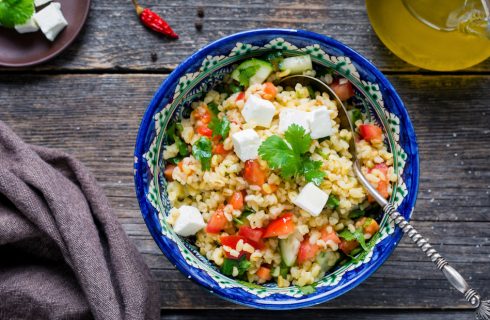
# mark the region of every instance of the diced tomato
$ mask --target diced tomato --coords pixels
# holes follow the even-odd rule
[[[374,141],[382,141],[382,129],[379,127],[375,125],[371,124],[363,124],[359,126],[360,135],[364,138],[363,139],[369,142]]]
[[[244,100],[245,96],[245,93],[244,92],[240,92],[237,96],[236,101],[243,100]]]
[[[368,171],[371,172],[375,169],[379,170],[382,174],[382,177],[378,177],[381,179],[378,183],[377,190],[384,198],[388,198],[389,196],[388,189],[389,185],[388,178],[388,168],[386,164],[384,163],[379,163],[381,164],[376,164],[373,168]],[[369,202],[373,202],[374,200],[375,199],[370,196],[368,196],[368,200]]]
[[[179,169],[183,172],[183,163],[184,165],[183,161],[180,161],[178,164]]]
[[[354,90],[352,84],[348,81],[344,82],[340,84],[339,80],[335,80],[330,86],[334,91],[341,101],[345,101],[354,96]]]
[[[204,124],[208,124],[211,120],[212,115],[210,110],[207,107],[201,106],[197,108],[196,108],[194,112],[194,117],[198,120],[199,120]]]
[[[257,270],[257,272],[256,273],[259,278],[264,281],[268,281],[271,280],[271,272],[270,268],[269,268],[262,266]]]
[[[272,83],[271,82],[267,82],[265,83],[264,84],[264,90],[263,88],[264,93],[262,97],[267,100],[273,100],[277,94],[277,90],[276,86]]]
[[[176,167],[176,165],[170,164],[169,164],[165,167],[164,174],[165,178],[169,181],[173,181],[172,174],[174,170]]]
[[[259,243],[261,240],[266,230],[265,228],[252,228],[248,226],[241,226],[239,229],[238,235],[242,236],[257,243]]]
[[[265,234],[264,233],[263,238],[275,237],[278,236],[287,235],[291,233],[295,230],[295,224],[293,220],[293,213],[286,213],[281,216],[272,222],[267,226]]]
[[[355,240],[348,241],[344,239],[342,239],[340,244],[339,246],[340,250],[344,252],[346,255],[350,254],[350,252],[359,246],[359,243]]]
[[[265,182],[266,180],[266,176],[265,172],[261,169],[258,160],[247,160],[245,163],[245,167],[243,175],[244,178],[249,184],[262,186]]]
[[[236,192],[235,192],[227,199],[228,204],[232,205],[235,210],[242,210],[244,206],[244,196],[242,192],[238,191]]]
[[[230,235],[228,236],[224,236],[220,237],[220,241],[222,245],[227,246],[233,249],[237,249],[236,248],[237,243],[241,240],[245,243],[249,244],[250,245],[255,249],[260,249],[264,248],[262,243],[257,243],[251,240],[250,240],[243,236],[239,235]],[[248,260],[250,257],[251,253],[244,251],[240,251],[240,253],[238,257],[233,256],[227,252],[225,250],[225,255],[227,258],[234,259],[238,259],[244,255],[246,255]]]
[[[208,137],[211,137],[213,132],[212,131],[209,127],[208,129],[207,123],[206,125],[201,125],[197,127],[197,131],[200,135]]]
[[[278,186],[274,184],[266,184],[262,185],[262,190],[261,190],[263,194],[271,194],[275,192],[278,188]]]
[[[376,164],[370,171],[374,170],[375,169],[379,170],[384,175],[385,179],[387,179],[388,167],[384,162],[382,163]]]
[[[224,155],[228,154],[229,151],[224,149],[224,145],[222,143],[218,143],[213,145],[212,152],[213,154]]]
[[[308,260],[315,258],[316,255],[320,248],[319,246],[315,244],[311,244],[308,237],[307,237],[301,242],[300,247],[298,253],[297,260],[298,264],[302,264]]]
[[[363,228],[363,232],[367,234],[373,235],[377,232],[379,231],[379,225],[376,221],[376,220],[370,218],[367,220],[369,218],[364,217],[360,218],[355,224],[357,228]],[[368,221],[368,224],[365,223]]]
[[[329,233],[327,232],[326,228],[323,228],[321,232],[322,236],[321,237],[322,240],[326,242],[329,240],[333,241],[334,243],[339,244],[342,242],[335,231],[333,231]]]
[[[378,183],[377,190],[381,195],[383,197],[386,199],[389,197],[388,189],[389,183],[385,180],[380,180]]]
[[[228,221],[227,220],[224,214],[223,208],[218,208],[213,214],[208,222],[207,226],[206,227],[206,232],[209,233],[218,233],[224,229]]]

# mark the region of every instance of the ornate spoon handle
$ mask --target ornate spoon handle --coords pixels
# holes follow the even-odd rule
[[[434,262],[439,270],[441,270],[448,280],[459,292],[463,293],[465,298],[476,310],[476,318],[480,320],[490,320],[490,300],[482,301],[480,296],[476,290],[472,289],[458,271],[455,270],[429,243],[416,229],[411,226],[401,214],[397,212],[393,205],[383,198],[369,182],[363,174],[357,160],[353,167],[355,173],[358,179],[361,183],[379,204],[380,204],[384,211],[397,226],[401,228],[404,233],[412,240],[416,243],[419,248]]]
[[[395,224],[401,228],[404,233],[408,235],[411,240],[416,243],[419,248],[434,262],[439,270],[441,270],[448,280],[459,292],[463,293],[465,298],[476,310],[476,318],[480,320],[490,320],[490,301],[482,301],[480,296],[477,291],[471,288],[459,272],[452,267],[448,263],[428,242],[421,234],[407,222],[405,218],[398,213],[392,204],[388,203],[383,208],[384,212],[388,214],[390,218]]]

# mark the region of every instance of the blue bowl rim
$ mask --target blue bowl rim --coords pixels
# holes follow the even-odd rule
[[[181,62],[176,68],[162,83],[146,109],[139,128],[134,152],[135,160],[134,169],[135,189],[141,211],[146,224],[154,240],[170,262],[183,274],[194,282],[207,289],[213,294],[225,300],[245,306],[273,310],[287,310],[308,307],[328,301],[346,293],[359,285],[369,277],[385,262],[395,249],[403,235],[402,231],[397,227],[391,236],[393,244],[389,249],[383,252],[380,258],[374,263],[368,266],[360,276],[352,279],[339,290],[321,295],[314,295],[306,299],[299,300],[295,303],[288,299],[288,304],[275,303],[271,304],[259,304],[252,301],[240,301],[229,298],[226,294],[226,289],[221,288],[217,290],[209,285],[196,272],[192,272],[179,262],[170,252],[163,240],[159,231],[150,219],[148,211],[146,207],[147,203],[142,175],[140,174],[143,164],[145,138],[153,120],[153,116],[163,96],[197,59],[202,59],[222,44],[232,41],[236,42],[251,35],[297,36],[319,42],[339,48],[351,57],[355,57],[356,62],[374,74],[378,81],[390,93],[394,103],[400,106],[400,118],[407,119],[405,123],[405,129],[412,138],[410,143],[415,159],[412,163],[412,174],[413,180],[412,187],[409,191],[413,192],[410,203],[411,210],[405,218],[410,219],[415,206],[419,187],[419,159],[418,146],[414,129],[404,104],[393,86],[388,80],[370,61],[348,46],[327,36],[304,30],[276,28],[262,28],[249,30],[229,35],[214,41],[198,50]]]

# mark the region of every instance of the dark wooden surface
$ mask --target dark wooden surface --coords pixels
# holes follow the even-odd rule
[[[160,283],[162,319],[228,318],[245,319],[263,317],[283,319],[311,318],[332,319],[472,319],[472,314],[465,302],[413,245],[404,239],[390,258],[373,276],[354,290],[334,301],[305,310],[284,313],[262,312],[231,304],[209,294],[185,278],[166,260],[152,240],[140,215],[134,192],[132,175],[133,147],[140,119],[155,90],[170,71],[184,58],[203,45],[222,36],[246,29],[262,27],[284,27],[303,28],[327,34],[341,40],[373,61],[386,74],[404,100],[417,133],[421,160],[420,191],[413,220],[416,227],[486,296],[490,296],[490,106],[490,61],[485,62],[468,70],[446,74],[422,71],[401,61],[383,47],[369,25],[362,1],[304,1],[253,1],[206,2],[202,1],[145,1],[163,14],[181,36],[179,41],[167,41],[140,26],[128,1],[120,0],[105,1],[94,0],[86,27],[75,43],[63,54],[47,64],[27,69],[0,69],[0,119],[5,121],[28,142],[62,149],[75,155],[93,171],[109,197],[125,230],[137,246]],[[197,6],[205,9],[204,30],[198,33],[194,27]],[[158,53],[158,61],[151,62],[151,52]]]

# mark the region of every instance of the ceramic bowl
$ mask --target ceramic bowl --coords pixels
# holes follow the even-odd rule
[[[276,50],[282,50],[285,55],[310,54],[314,63],[333,69],[337,74],[348,79],[355,87],[356,95],[354,100],[363,107],[371,119],[384,128],[388,147],[394,155],[394,168],[399,177],[390,200],[405,218],[410,219],[417,195],[419,167],[416,137],[406,109],[394,88],[378,69],[362,56],[342,43],[328,37],[307,31],[283,29],[263,29],[247,31],[222,38],[199,50],[182,62],[168,77],[156,92],[145,113],[140,126],[135,149],[134,173],[137,195],[143,217],[154,239],[165,255],[184,275],[209,291],[227,300],[252,307],[268,309],[291,309],[305,307],[328,301],[343,294],[357,286],[377,270],[390,255],[401,238],[401,231],[390,222],[386,215],[380,219],[380,231],[369,242],[372,250],[361,255],[358,259],[339,267],[317,282],[313,293],[307,293],[295,286],[281,288],[271,284],[263,286],[235,280],[221,274],[218,269],[205,259],[191,243],[175,234],[165,219],[171,207],[166,191],[166,182],[161,169],[165,139],[164,134],[168,124],[189,115],[191,102],[200,98],[222,80],[232,67],[242,60]]]

